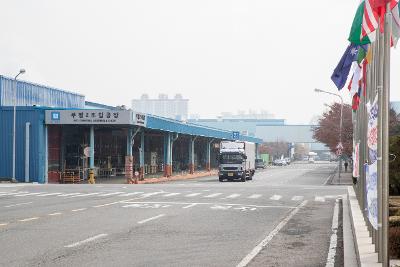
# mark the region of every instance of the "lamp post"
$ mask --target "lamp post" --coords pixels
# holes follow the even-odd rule
[[[12,175],[12,182],[16,182],[15,166],[16,150],[16,108],[17,92],[16,94],[17,88],[17,78],[20,74],[24,74],[26,72],[25,69],[20,69],[19,73],[15,76],[14,81],[14,90],[13,109],[13,148]]]
[[[313,90],[318,93],[324,93],[336,96],[340,98],[341,102],[340,120],[339,133],[339,145],[342,145],[342,124],[343,120],[342,116],[343,112],[343,98],[339,94],[333,93],[323,90],[316,88]],[[340,155],[339,162],[339,184],[340,182],[341,174],[342,162],[342,158]]]

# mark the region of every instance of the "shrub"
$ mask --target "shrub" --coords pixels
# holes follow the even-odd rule
[[[400,227],[400,216],[390,216],[389,219],[389,227]]]
[[[390,227],[389,230],[389,250],[390,258],[395,259],[400,259],[400,227]]]

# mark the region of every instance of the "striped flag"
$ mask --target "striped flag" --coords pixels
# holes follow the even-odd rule
[[[362,23],[362,28],[361,33],[360,40],[367,36],[371,39],[375,39],[374,37],[375,31],[378,27],[379,15],[377,11],[377,10],[372,8],[370,0],[365,0],[364,9],[364,11]]]
[[[360,39],[361,40],[366,36],[368,36],[372,42],[374,41],[376,32],[374,31],[379,27],[381,32],[385,31],[384,30],[384,15],[386,12],[386,4],[389,3],[389,7],[392,12],[394,16],[394,22],[396,23],[398,7],[398,0],[365,0],[361,34]]]

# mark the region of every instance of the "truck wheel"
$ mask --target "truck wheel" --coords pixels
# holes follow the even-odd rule
[[[246,175],[245,172],[241,178],[241,182],[246,182]]]
[[[223,178],[219,177],[219,182],[223,182]]]

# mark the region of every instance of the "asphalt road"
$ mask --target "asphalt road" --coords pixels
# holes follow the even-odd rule
[[[334,212],[336,206],[340,206],[336,200],[345,193],[345,187],[324,185],[336,166],[332,164],[294,164],[284,167],[272,167],[257,172],[252,181],[242,182],[219,182],[217,176],[161,184],[143,185],[44,185],[0,184],[0,266],[288,266],[326,266],[334,261],[333,266],[342,266],[343,251],[339,241],[332,244],[335,221],[341,212]]]

